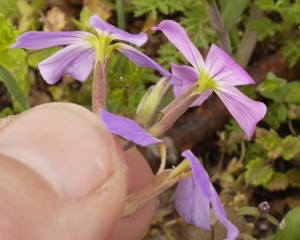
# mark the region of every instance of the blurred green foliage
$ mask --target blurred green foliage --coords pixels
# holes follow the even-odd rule
[[[227,154],[232,155],[238,153],[243,145],[245,145],[244,152],[242,158],[243,167],[236,170],[232,174],[240,177],[243,176],[246,185],[261,186],[270,191],[275,191],[286,190],[288,186],[300,188],[300,182],[299,171],[291,165],[284,164],[284,162],[295,161],[300,161],[300,136],[299,132],[300,114],[300,102],[299,98],[300,86],[300,81],[289,82],[286,80],[278,77],[272,73],[269,73],[265,81],[259,85],[256,89],[267,100],[268,110],[266,117],[262,120],[264,128],[257,127],[256,131],[253,138],[253,141],[245,142],[245,137],[241,136],[242,132],[234,119],[226,127],[224,144],[226,147]],[[294,125],[297,127],[295,130]]]
[[[30,87],[30,80],[28,72],[28,66],[26,62],[26,58],[27,54],[23,49],[11,49],[10,46],[16,42],[16,39],[19,34],[19,32],[16,28],[12,23],[10,19],[6,19],[4,15],[0,13],[0,64],[12,75],[12,79],[15,79],[17,85],[24,93],[26,95],[28,94]],[[13,109],[15,113],[23,112],[23,109],[15,99],[12,103],[13,105]],[[0,80],[4,81],[3,80],[0,76]],[[8,111],[5,112],[8,113]]]
[[[291,67],[292,67],[297,63],[300,58],[300,45],[298,29],[300,22],[300,1],[298,0],[293,1],[289,0],[281,0],[277,1],[273,0],[258,0],[255,2],[259,8],[263,10],[267,13],[265,18],[261,20],[256,21],[253,25],[253,29],[259,31],[257,38],[261,41],[269,37],[275,37],[280,44],[282,48],[283,56],[288,59]]]

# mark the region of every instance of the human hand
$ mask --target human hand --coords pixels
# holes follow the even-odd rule
[[[152,200],[132,216],[120,219],[125,201],[126,195],[146,183],[153,175],[146,161],[134,148],[124,153],[119,140],[108,131],[96,115],[77,105],[66,103],[52,103],[39,106],[21,114],[2,120],[0,130],[0,239],[26,240],[55,239],[71,240],[108,239],[139,239],[150,223],[156,211],[157,199]]]

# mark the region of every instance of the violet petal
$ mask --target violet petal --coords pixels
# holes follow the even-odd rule
[[[189,160],[190,162],[191,167],[193,175],[193,178],[196,184],[201,190],[205,196],[205,197],[209,198],[210,194],[209,188],[208,188],[211,183],[208,175],[204,168],[195,155],[189,150],[184,150],[181,155]]]
[[[192,177],[188,177],[188,178],[181,180],[178,184],[176,191],[175,206],[177,211],[179,212],[186,222],[194,225],[197,227],[206,229],[211,231],[210,220],[210,205],[209,200],[203,193],[196,185]]]
[[[214,188],[212,184],[210,184],[210,191],[211,195],[210,200],[212,207],[217,218],[225,227],[227,230],[227,235],[226,239],[229,240],[234,240],[238,237],[239,233],[239,232],[236,226],[231,223],[227,218],[226,213],[221,202],[219,197]]]
[[[200,78],[199,74],[195,69],[195,68],[185,65],[181,65],[181,66],[175,64],[171,62],[170,64],[171,66],[172,71],[172,75],[175,76],[180,79],[184,82],[190,82],[193,84]]]
[[[57,52],[49,58],[43,61],[38,64],[40,71],[45,81],[50,84],[54,84],[60,79],[63,74],[69,75],[80,81],[83,81],[87,79],[93,67],[93,63],[95,56],[93,47],[81,42],[81,43],[74,44],[70,45],[63,49]]]
[[[177,22],[170,20],[164,20],[156,27],[152,27],[152,30],[161,30],[166,36],[177,48],[185,57],[191,64],[192,66],[198,70],[205,67],[204,66],[204,62],[202,57],[198,50],[195,46],[190,40],[185,31]]]
[[[117,39],[126,41],[134,44],[138,46],[142,45],[146,42],[148,38],[147,34],[143,33],[135,34],[131,34],[122,30],[121,30],[110,24],[101,19],[98,15],[94,15],[90,17],[90,24],[96,29],[98,33],[105,32],[110,35],[111,35],[113,39]]]
[[[17,43],[11,46],[11,48],[17,48],[36,49],[40,49],[47,48],[55,46],[72,44],[77,43],[78,43],[85,41],[89,41],[83,39],[92,38],[96,38],[93,34],[86,32],[79,31],[67,32],[43,32],[31,31],[23,34],[17,38]]]
[[[179,189],[176,193],[176,198],[180,211],[186,222],[187,221],[192,219],[194,225],[201,228],[208,229],[207,226],[211,227],[210,226],[210,213],[209,211],[210,207],[209,203],[211,203],[213,209],[218,220],[226,227],[227,231],[227,240],[235,240],[239,233],[238,229],[227,219],[226,213],[220,200],[219,197],[210,181],[209,177],[207,173],[202,165],[195,156],[190,150],[187,150],[182,153],[182,156],[189,159],[192,170],[193,176],[183,180],[178,184]],[[194,209],[197,213],[192,213]],[[177,203],[176,201],[176,209],[177,207]]]
[[[167,77],[171,75],[171,73],[164,68],[153,60],[147,56],[136,49],[128,45],[121,43],[117,43],[116,46],[117,46],[116,49],[120,51],[122,53],[138,66],[147,67],[155,69],[161,73],[164,77]]]
[[[107,111],[103,109],[100,109],[100,115],[103,122],[106,126],[109,131],[122,137],[135,143],[136,144],[144,147],[155,143],[163,142],[163,140],[154,137],[150,135],[150,134],[134,121],[130,119],[120,116],[112,114]]]
[[[205,68],[209,73],[213,79],[217,81],[219,85],[224,86],[236,86],[255,83],[251,77],[250,77],[246,71],[233,61],[229,55],[228,55],[221,49],[214,44],[213,43],[205,61]]]
[[[256,124],[265,116],[267,109],[264,103],[252,100],[238,90],[234,87],[223,87],[215,92],[220,98],[223,102],[229,111],[244,131],[248,137],[250,139],[254,132],[256,127]]]

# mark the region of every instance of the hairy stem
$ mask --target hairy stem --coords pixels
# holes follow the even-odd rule
[[[99,115],[99,112],[100,108],[105,109],[106,109],[107,89],[107,80],[106,78],[107,70],[109,63],[108,59],[106,59],[104,65],[105,66],[101,65],[100,61],[98,60],[95,65],[94,70],[93,88],[92,91],[92,108],[93,112],[97,115]]]
[[[195,87],[196,89],[198,85],[194,85],[179,97],[174,99],[172,102],[161,111],[163,115],[163,116],[159,122],[148,129],[148,131],[151,135],[155,137],[160,136],[165,133],[168,129],[172,127],[175,122],[191,105],[201,94],[199,93],[194,93]]]

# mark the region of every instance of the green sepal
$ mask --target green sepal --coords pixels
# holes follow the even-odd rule
[[[151,86],[141,100],[136,112],[135,121],[145,128],[147,128],[152,124],[155,117],[158,112],[159,107],[162,101],[169,89],[171,85],[170,84],[170,79],[168,78],[163,78],[155,85]]]

